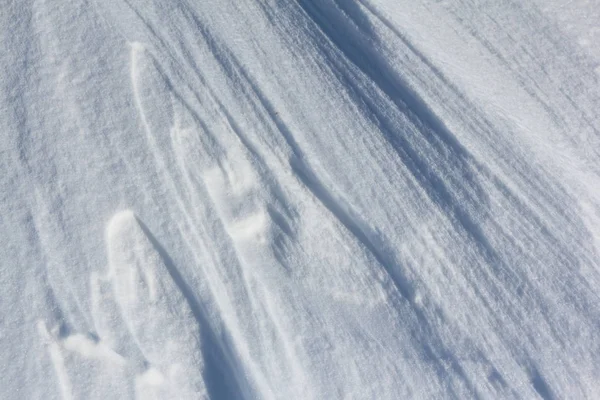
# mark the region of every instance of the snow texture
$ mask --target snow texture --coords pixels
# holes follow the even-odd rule
[[[596,399],[600,394],[600,30],[598,1],[344,0],[58,0],[6,0],[0,6],[0,399],[467,399]]]

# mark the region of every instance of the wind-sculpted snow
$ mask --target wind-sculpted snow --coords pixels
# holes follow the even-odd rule
[[[555,14],[521,2],[339,0],[256,1],[68,0],[6,3],[1,12],[0,145],[0,260],[2,291],[0,398],[86,399],[129,398],[216,399],[595,398],[600,391],[600,89],[596,56],[573,40],[573,33],[552,19]]]

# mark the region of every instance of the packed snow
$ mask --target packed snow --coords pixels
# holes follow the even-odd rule
[[[505,399],[600,399],[600,3],[596,0],[507,0],[503,1],[443,0],[8,0],[0,3],[0,399]]]

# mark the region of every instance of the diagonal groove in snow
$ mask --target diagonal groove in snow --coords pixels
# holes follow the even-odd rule
[[[239,397],[240,393],[236,383],[226,376],[234,376],[227,365],[227,358],[223,352],[221,340],[214,335],[198,301],[169,256],[143,223],[130,210],[118,214],[112,219],[107,229],[107,237],[111,270],[109,275],[115,289],[115,294],[131,332],[151,364],[156,366],[165,373],[174,373],[173,365],[184,369],[171,378],[176,379],[180,387],[171,388],[181,395],[188,396],[193,392],[206,390],[209,396],[229,394]],[[137,280],[135,270],[144,279],[143,283]],[[201,384],[196,376],[202,376]],[[191,323],[190,317],[196,321]]]
[[[410,305],[412,311],[417,318],[420,331],[413,334],[413,338],[425,356],[426,360],[436,366],[436,360],[444,359],[449,361],[453,370],[468,387],[471,394],[476,394],[477,390],[463,369],[459,360],[455,358],[445,344],[442,336],[437,334],[435,326],[431,324],[426,314],[422,312],[415,302],[415,289],[408,279],[402,272],[402,268],[389,253],[374,242],[373,235],[365,231],[360,222],[348,212],[340,201],[335,199],[310,171],[296,160],[292,158],[291,165],[299,178],[303,181],[305,185],[315,196],[336,218],[369,252],[386,272],[398,292]]]

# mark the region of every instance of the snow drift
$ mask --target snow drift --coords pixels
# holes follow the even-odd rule
[[[6,2],[1,6],[0,175],[1,363],[0,398],[214,398],[392,399],[405,398],[592,398],[600,392],[600,96],[597,58],[554,18],[554,11],[521,2],[338,0],[256,1],[68,0]]]

